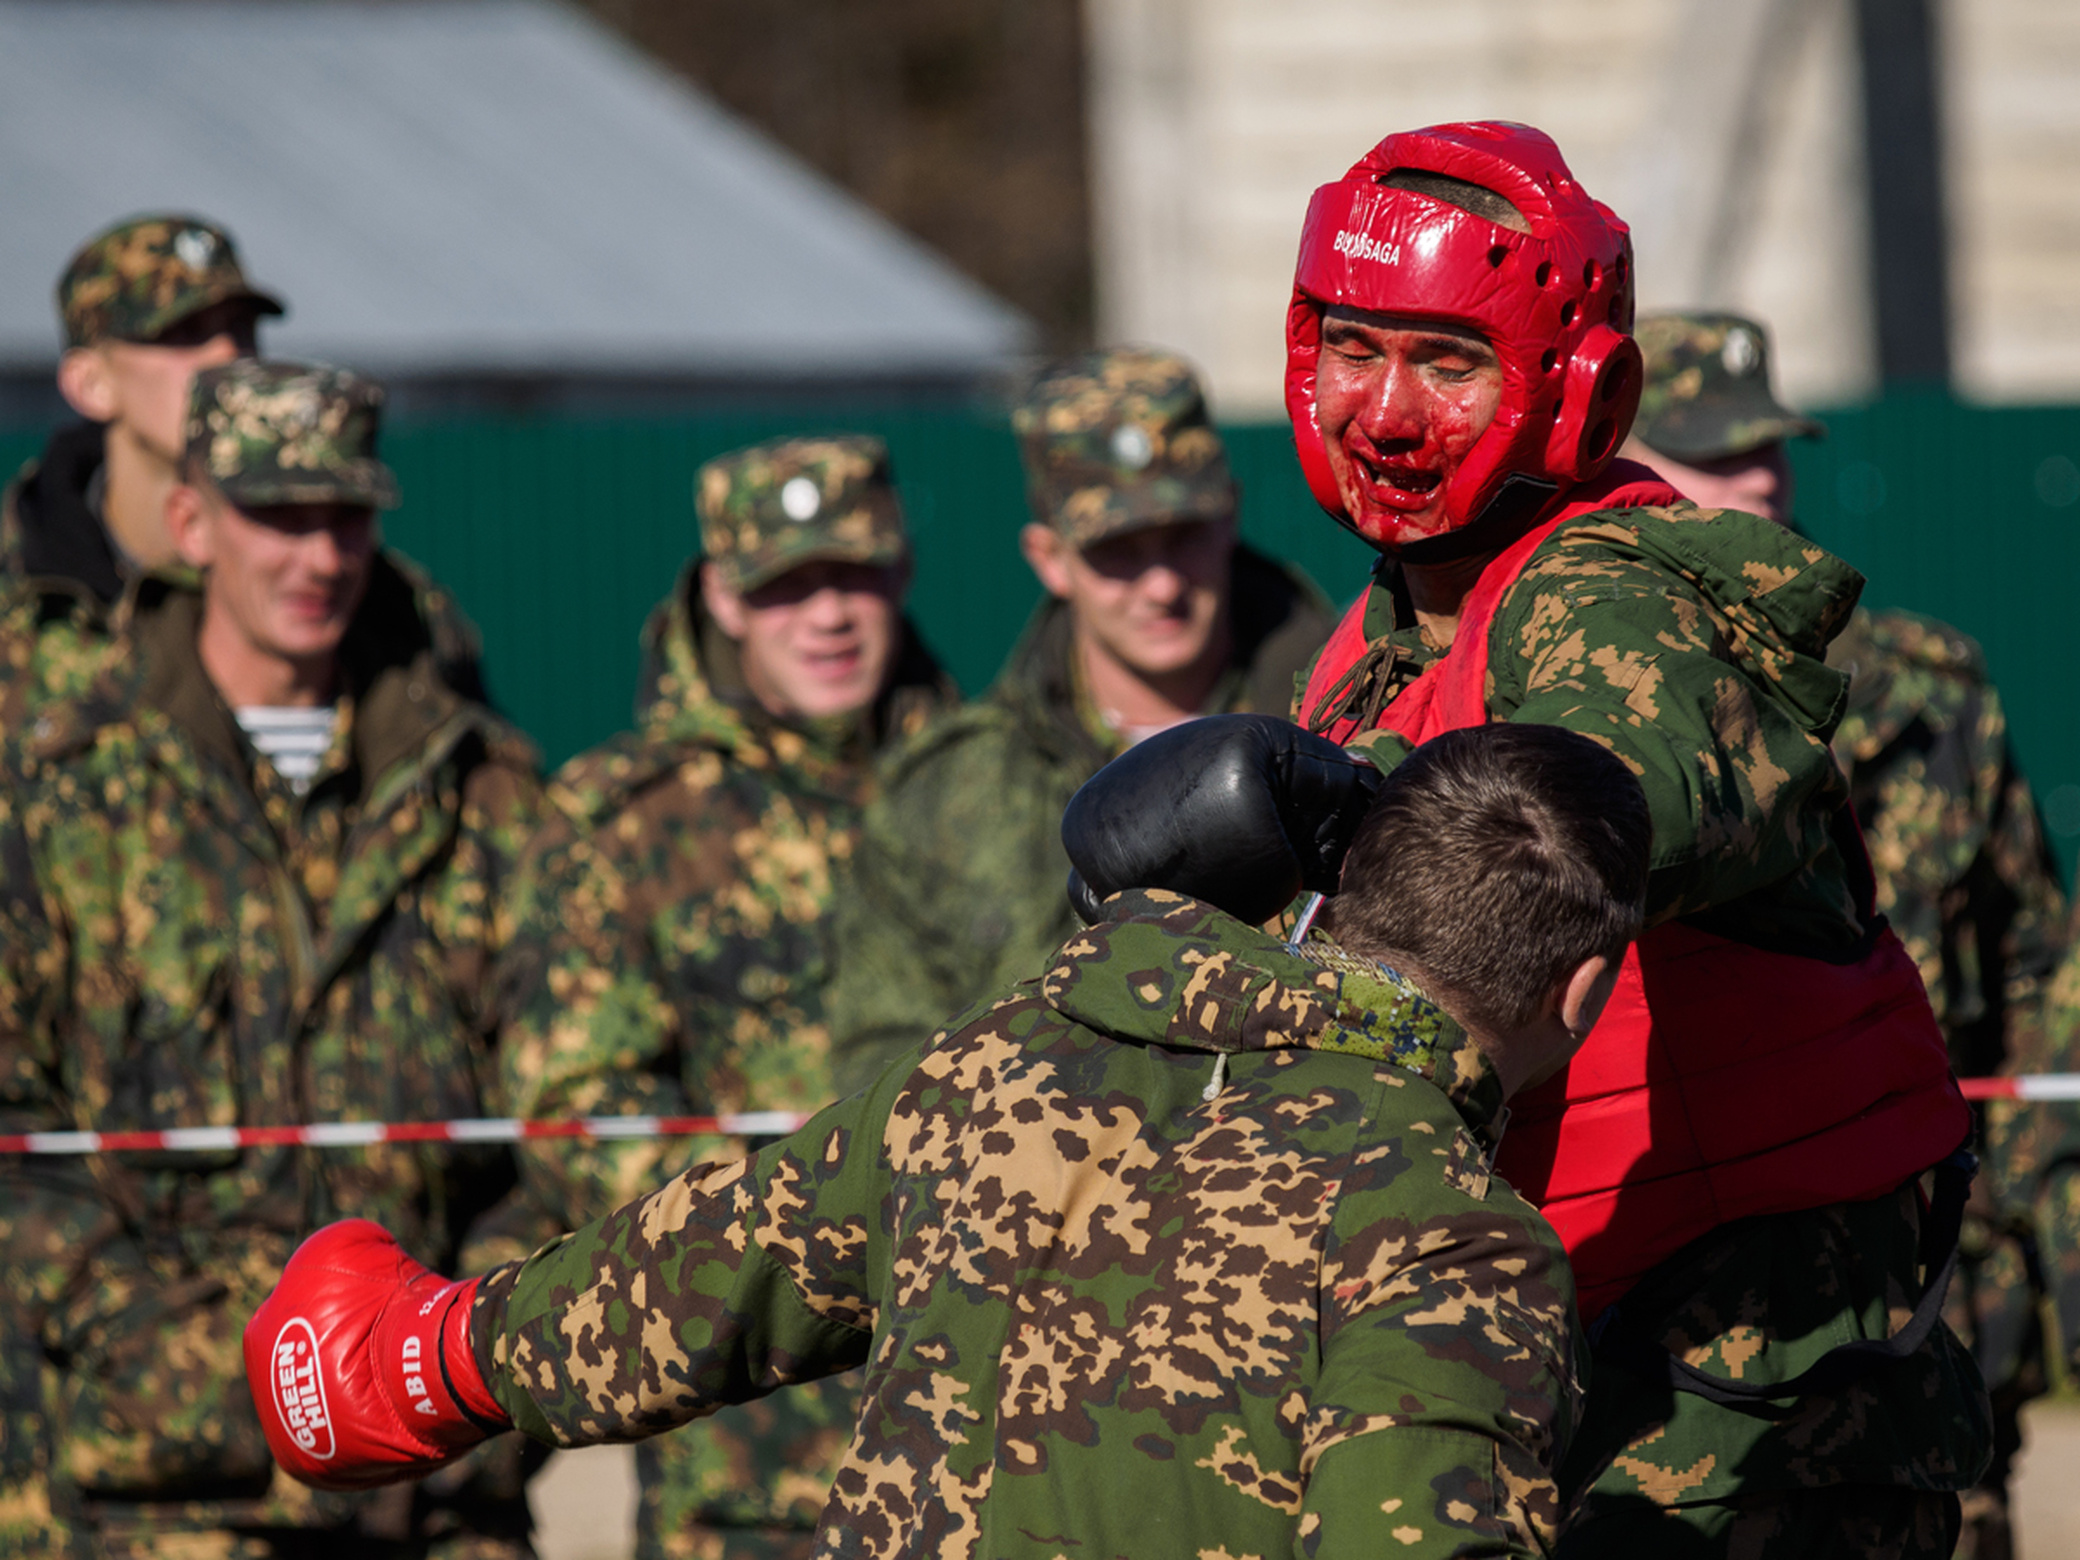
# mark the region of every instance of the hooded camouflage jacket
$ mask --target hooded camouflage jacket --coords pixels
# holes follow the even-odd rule
[[[483,1115],[489,1080],[482,1033],[500,890],[540,810],[531,749],[509,727],[444,684],[411,582],[381,557],[344,648],[340,730],[307,792],[299,797],[246,743],[195,652],[201,595],[173,581],[147,577],[118,611],[116,645],[89,695],[48,705],[8,751],[12,782],[0,807],[0,1115],[11,1128],[160,1128]],[[511,1184],[511,1161],[499,1152],[426,1145],[340,1151],[276,1148],[14,1162],[0,1191],[0,1248],[14,1323],[0,1387],[20,1413],[39,1400],[52,1412],[41,1428],[9,1416],[0,1534],[18,1536],[39,1524],[333,1524],[353,1507],[276,1478],[242,1381],[238,1330],[302,1234],[348,1212],[381,1218],[428,1260],[452,1260],[468,1221]]]
[[[863,1087],[881,1067],[980,995],[1030,975],[1077,925],[1064,891],[1070,865],[1059,839],[1059,817],[1078,787],[1127,745],[1092,710],[1073,667],[1071,614],[1052,599],[1040,606],[987,696],[933,726],[885,762],[881,795],[867,810],[853,870],[838,904],[838,970],[830,1001],[839,1087]],[[1332,610],[1310,581],[1241,545],[1232,568],[1232,665],[1207,702],[1207,712],[1287,713],[1296,680],[1329,632]]]
[[[706,618],[691,569],[648,621],[637,728],[567,762],[549,788],[556,812],[526,855],[514,900],[514,938],[501,975],[504,1072],[515,1111],[535,1116],[819,1109],[833,1097],[822,1009],[833,867],[849,855],[876,750],[957,701],[957,693],[907,623],[890,689],[866,717],[796,724],[769,716],[744,689],[734,645]],[[687,1162],[724,1146],[722,1143],[530,1144],[528,1161],[546,1205],[574,1227],[615,1207]]]
[[[799,724],[774,719],[744,689],[735,646],[702,612],[692,568],[646,624],[636,729],[568,762],[550,788],[556,816],[527,855],[515,901],[516,935],[502,975],[503,1057],[513,1108],[529,1116],[817,1109],[834,1097],[823,1016],[833,872],[850,853],[877,746],[914,731],[958,695],[906,623],[889,692],[863,717]],[[690,1526],[812,1527],[855,1404],[839,1390],[804,1386],[644,1449],[640,1458],[639,1553],[677,1554],[699,1547]],[[609,1143],[543,1140],[522,1151],[531,1192],[569,1229],[601,1215],[697,1159],[742,1154],[742,1142],[676,1139]]]
[[[1710,932],[1766,947],[1821,954],[1853,947],[1865,933],[1836,829],[1847,787],[1827,745],[1844,708],[1847,679],[1823,659],[1863,587],[1861,576],[1836,557],[1756,516],[1684,505],[1599,512],[1566,521],[1536,548],[1490,620],[1486,706],[1492,718],[1557,725],[1603,741],[1633,769],[1648,797],[1654,828],[1648,923],[1683,915]],[[1366,600],[1367,655],[1335,702],[1336,712],[1368,713],[1364,726],[1441,654],[1417,623],[1397,571],[1382,559]],[[1390,766],[1408,751],[1406,740],[1388,729],[1366,729],[1351,744]]]
[[[484,1378],[523,1430],[565,1445],[649,1434],[790,1379],[867,1364],[866,1403],[819,1533],[818,1555],[897,1556],[1532,1554],[1543,1551],[1559,1515],[1551,1475],[1575,1410],[1571,1285],[1552,1230],[1487,1169],[1501,1101],[1496,1075],[1460,1028],[1392,971],[1328,969],[1195,900],[1135,891],[1110,902],[1117,918],[1070,939],[1042,975],[969,1014],[874,1085],[748,1161],[699,1169],[483,1283],[473,1327]]]
[[[1852,611],[1863,580],[1849,565],[1763,518],[1684,505],[1594,512],[1565,522],[1536,548],[1490,620],[1486,707],[1492,718],[1560,725],[1606,743],[1641,779],[1653,821],[1648,921],[1678,917],[1732,940],[1826,957],[1857,950],[1867,930],[1854,893],[1860,853],[1839,831],[1849,788],[1828,746],[1845,707],[1848,678],[1823,658]],[[1984,1391],[1956,1339],[1940,1325],[1909,1359],[1841,1390],[1744,1408],[1676,1392],[1600,1351],[1566,1483],[1582,1499],[1579,1554],[1601,1554],[1595,1521],[1637,1510],[1754,1497],[1769,1491],[1843,1484],[1943,1491],[1969,1487],[1988,1451]],[[1911,1184],[1895,1197],[1735,1222],[1703,1236],[1646,1278],[1598,1323],[1599,1347],[1641,1338],[1710,1373],[1752,1383],[1792,1380],[1841,1341],[1888,1336],[1922,1285],[1917,1192]],[[1441,652],[1424,637],[1394,570],[1381,566],[1367,601],[1368,650],[1341,707],[1375,714]],[[1390,766],[1408,744],[1391,730],[1368,730],[1354,742]]]

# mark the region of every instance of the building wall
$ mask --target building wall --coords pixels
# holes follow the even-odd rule
[[[1721,306],[1759,315],[1777,327],[1782,389],[1805,404],[1843,404],[1874,389],[1852,0],[1457,0],[1447,7],[1408,0],[1087,0],[1093,206],[1100,337],[1155,340],[1184,349],[1205,367],[1224,416],[1277,413],[1282,321],[1299,222],[1312,187],[1337,175],[1384,132],[1463,117],[1522,119],[1553,133],[1582,182],[1634,225],[1645,307]],[[1993,399],[2080,396],[2080,9],[2066,0],[1951,0],[1943,15],[1952,169],[1958,358],[1966,388]]]

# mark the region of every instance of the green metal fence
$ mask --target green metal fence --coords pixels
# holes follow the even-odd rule
[[[386,444],[407,504],[389,523],[389,537],[450,585],[482,629],[493,692],[556,762],[627,723],[639,625],[692,548],[691,473],[708,456],[774,434],[853,427],[888,439],[917,544],[918,572],[912,608],[927,637],[970,692],[984,686],[1038,595],[1014,545],[1025,512],[1014,444],[1003,422],[951,412],[823,411],[663,421],[476,421],[398,426]],[[1803,526],[1868,573],[1871,604],[1908,607],[1947,619],[1982,641],[2011,711],[2016,741],[2068,870],[2080,843],[2080,721],[2073,718],[2074,588],[2080,577],[2080,407],[1981,409],[1936,396],[1899,398],[1829,415],[1830,439],[1795,448]],[[1299,563],[1339,600],[1357,589],[1371,554],[1324,518],[1307,496],[1282,424],[1229,428],[1230,451],[1243,487],[1243,532],[1260,547]],[[0,433],[0,470],[35,452],[38,435]]]

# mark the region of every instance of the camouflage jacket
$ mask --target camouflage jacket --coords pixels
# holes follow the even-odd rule
[[[1494,718],[1559,725],[1605,742],[1635,771],[1647,795],[1654,826],[1648,919],[1677,917],[1737,941],[1823,956],[1856,948],[1867,929],[1853,890],[1860,852],[1839,834],[1848,785],[1828,747],[1846,703],[1848,678],[1823,660],[1863,585],[1855,570],[1811,543],[1756,516],[1685,505],[1597,512],[1565,522],[1537,547],[1490,621],[1486,707]],[[1983,1389],[1957,1341],[1941,1326],[1918,1355],[1849,1389],[1758,1409],[1729,1407],[1644,1382],[1599,1357],[1568,1489],[1586,1486],[1591,1512],[1649,1500],[1660,1506],[1843,1481],[1951,1489],[1969,1486],[1988,1450]],[[1918,1213],[1911,1187],[1901,1198],[1745,1221],[1708,1234],[1641,1283],[1611,1314],[1707,1371],[1751,1382],[1791,1379],[1838,1341],[1886,1334],[1920,1293]],[[1381,566],[1367,602],[1368,660],[1350,682],[1347,708],[1376,711],[1441,653],[1425,640],[1393,569]],[[1370,729],[1355,743],[1390,765],[1408,750],[1396,733]]]
[[[884,763],[882,794],[868,808],[854,865],[838,903],[838,967],[830,1003],[840,1089],[862,1087],[891,1059],[982,994],[1030,975],[1078,924],[1064,894],[1069,865],[1058,835],[1061,812],[1080,785],[1126,746],[1091,709],[1073,665],[1070,613],[1051,600],[1038,610],[987,696],[935,725]],[[1209,701],[1208,711],[1286,712],[1298,676],[1329,631],[1331,608],[1310,582],[1246,548],[1237,548],[1233,579],[1234,649],[1230,670]]]
[[[877,745],[916,730],[958,695],[908,625],[891,688],[867,718],[794,725],[767,715],[744,690],[733,644],[706,619],[690,571],[647,623],[637,729],[567,762],[549,789],[556,813],[525,856],[514,900],[515,933],[501,976],[503,1068],[513,1109],[530,1116],[818,1109],[833,1097],[823,1010],[833,866],[849,856]],[[530,1144],[526,1161],[544,1205],[572,1228],[613,1208],[691,1160],[723,1151],[721,1143]]]
[[[1735,940],[1798,952],[1825,953],[1853,946],[1865,931],[1849,886],[1850,868],[1834,834],[1847,788],[1828,746],[1844,707],[1847,678],[1824,663],[1826,647],[1852,610],[1863,580],[1845,562],[1756,516],[1684,506],[1602,511],[1567,521],[1535,550],[1490,621],[1487,706],[1492,718],[1560,725],[1606,743],[1635,771],[1648,797],[1655,831],[1647,909],[1650,923],[1677,916]],[[1383,561],[1366,600],[1367,655],[1338,706],[1352,710],[1379,710],[1441,654],[1418,626],[1396,572]],[[1398,733],[1369,728],[1351,744],[1391,766],[1408,750]]]
[[[1112,901],[1117,919],[1070,939],[1041,976],[968,1013],[920,1054],[753,1159],[697,1169],[525,1262],[493,1273],[480,1291],[474,1334],[487,1381],[523,1430],[565,1445],[650,1434],[787,1380],[867,1364],[866,1405],[823,1521],[817,1554],[891,1556],[1534,1554],[1544,1550],[1559,1515],[1551,1478],[1575,1409],[1571,1285],[1552,1230],[1487,1169],[1501,1100],[1495,1074],[1462,1030],[1396,974],[1346,957],[1328,969],[1197,901],[1139,891]]]
[[[1960,1076],[2000,1072],[2009,1058],[2011,1026],[2034,1027],[2036,1007],[2062,947],[2065,901],[2028,784],[2017,770],[2008,746],[2005,712],[1975,642],[1944,624],[1903,612],[1858,610],[1829,651],[1829,661],[1851,675],[1847,709],[1832,745],[1845,771],[1877,879],[1877,903],[1918,963]]]
[[[2065,902],[2030,790],[2009,750],[2004,709],[1977,644],[1948,625],[1903,612],[1858,612],[1830,650],[1830,661],[1851,674],[1848,710],[1834,739],[1875,869],[1878,903],[1918,964],[1961,1076],[2072,1068],[2070,1044],[2055,1054],[2044,1032],[2045,996],[2064,941]],[[2080,1275],[2080,1226],[2073,1211],[2047,1211],[2036,1237],[2045,1260],[2038,1265],[2023,1244],[2033,1207],[2059,1159],[2080,1149],[2070,1109],[1987,1105],[1981,1174],[1966,1230],[1950,1321],[1972,1346],[1990,1387],[2009,1395],[2039,1390],[2038,1272],[2056,1275],[2069,1352],[2080,1334],[2074,1286]]]
[[[89,495],[104,461],[103,427],[84,422],[61,429],[50,438],[40,459],[26,463],[0,497],[0,738],[24,728],[45,702],[82,698],[92,687],[110,636],[111,615],[129,576]],[[485,700],[476,630],[445,590],[402,556],[391,552],[388,559],[413,585],[420,617],[430,626],[439,673],[452,690],[480,703]]]
[[[482,1115],[490,1081],[482,1033],[501,888],[540,811],[531,748],[509,728],[443,683],[410,580],[381,560],[346,643],[341,729],[306,794],[298,797],[246,743],[195,652],[201,596],[175,581],[146,577],[118,611],[116,644],[89,695],[49,704],[7,751],[12,781],[0,803],[0,1116],[13,1128],[158,1128]],[[426,1145],[342,1151],[278,1148],[15,1161],[0,1192],[0,1253],[10,1297],[0,1547],[63,1554],[67,1526],[332,1525],[354,1508],[276,1477],[242,1382],[238,1330],[303,1232],[348,1212],[380,1217],[428,1261],[453,1260],[466,1223],[512,1184],[505,1153]]]
[[[0,735],[18,730],[31,706],[43,699],[79,696],[87,691],[108,635],[108,618],[124,587],[125,575],[106,529],[87,495],[104,462],[104,435],[100,424],[66,426],[50,438],[40,459],[27,463],[0,497]]]

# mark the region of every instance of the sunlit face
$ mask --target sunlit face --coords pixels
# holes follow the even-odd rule
[[[205,615],[209,627],[227,631],[251,656],[297,665],[323,661],[337,652],[364,594],[379,536],[373,509],[338,503],[283,504],[241,509],[220,494],[204,490],[189,520],[175,525],[175,540],[187,562],[205,571]]]
[[[1235,536],[1232,521],[1221,519],[1151,526],[1075,548],[1049,526],[1029,525],[1025,539],[1028,558],[1051,593],[1071,604],[1079,633],[1112,659],[1139,676],[1157,678],[1195,668],[1212,655],[1224,653],[1230,572]]]
[[[1499,356],[1482,336],[1459,327],[1413,317],[1375,313],[1338,306],[1325,311],[1316,388],[1316,416],[1339,495],[1355,527],[1369,539],[1392,547],[1438,534],[1450,527],[1443,503],[1446,488],[1468,452],[1495,417],[1504,379]]]
[[[99,359],[100,381],[95,390],[101,403],[86,411],[97,420],[120,425],[148,450],[170,464],[177,462],[185,446],[185,424],[192,381],[199,371],[256,353],[258,311],[250,301],[236,300],[213,305],[177,321],[150,342],[106,340],[78,350]]]
[[[745,593],[726,587],[712,567],[702,569],[703,598],[722,631],[738,643],[744,681],[765,710],[782,718],[816,719],[850,714],[872,705],[892,672],[901,630],[901,608],[909,574],[905,565],[870,565],[837,560],[813,560]]]
[[[1793,477],[1782,440],[1754,450],[1691,464],[1666,456],[1636,439],[1629,442],[1624,454],[1645,464],[1686,497],[1702,507],[1733,509],[1759,515],[1782,526],[1790,522]]]

